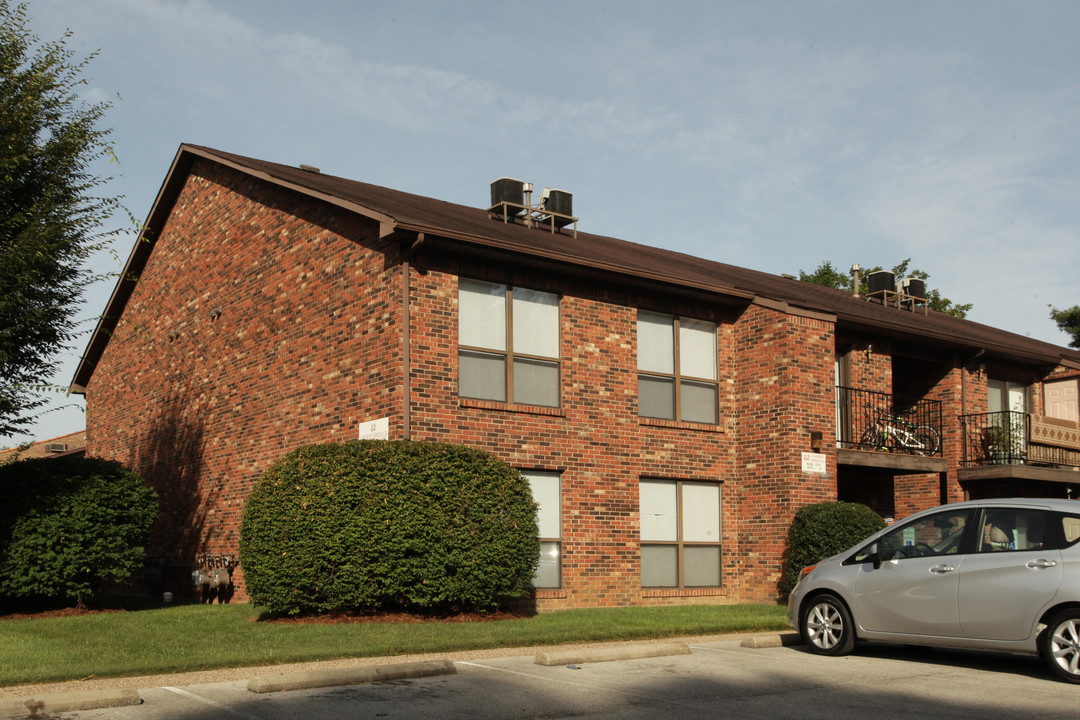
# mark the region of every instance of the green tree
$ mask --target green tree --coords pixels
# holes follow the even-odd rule
[[[853,283],[852,276],[835,268],[830,261],[824,261],[813,273],[807,273],[800,270],[799,275],[800,280],[851,292]],[[927,282],[927,303],[930,309],[962,318],[972,309],[973,304],[958,304],[942,296],[939,290],[930,288]],[[892,268],[892,272],[897,278],[913,277],[928,281],[930,274],[919,269],[909,269],[910,257]],[[869,274],[882,270],[882,266],[865,267],[861,274],[859,292],[865,295],[868,291],[866,278]]]
[[[1059,310],[1051,306],[1050,318],[1057,323],[1060,330],[1071,336],[1070,347],[1076,348],[1080,349],[1080,305],[1077,305],[1063,310]]]
[[[86,104],[76,93],[87,82],[82,73],[93,55],[80,62],[66,45],[71,33],[54,42],[41,43],[28,27],[27,5],[0,0],[0,436],[11,435],[25,427],[45,401],[42,392],[56,368],[56,353],[70,345],[76,334],[75,311],[86,287],[99,278],[85,267],[87,258],[107,244],[107,235],[98,228],[120,206],[118,198],[101,197],[100,188],[112,178],[96,175],[91,168],[104,157],[114,161],[108,130],[98,126],[111,103]]]

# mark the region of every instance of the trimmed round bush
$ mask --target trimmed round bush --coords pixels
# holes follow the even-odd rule
[[[789,530],[788,541],[788,551],[781,580],[783,593],[790,592],[796,585],[802,568],[841,552],[881,529],[885,526],[884,520],[868,506],[858,503],[836,502],[824,502],[805,506],[796,513]]]
[[[397,609],[441,612],[490,609],[531,592],[531,580],[540,556],[536,510],[527,479],[505,463],[482,451],[458,445],[405,441],[358,441],[306,446],[287,455],[263,474],[246,502],[240,532],[240,554],[247,591],[253,602],[276,614],[322,613],[364,610]]]
[[[143,565],[150,530],[157,514],[157,495],[138,475],[116,462],[75,456],[29,459],[0,466],[0,588],[0,597],[16,601],[84,602],[92,598],[103,580],[125,581]]]

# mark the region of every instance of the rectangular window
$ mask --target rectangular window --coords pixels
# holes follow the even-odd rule
[[[637,325],[638,359],[638,404],[640,416],[712,424],[718,423],[718,402],[716,325],[711,322],[646,311],[639,309]]]
[[[551,407],[560,407],[559,325],[559,298],[556,294],[461,278],[459,284],[459,396],[468,398]]]
[[[659,480],[642,480],[640,485],[641,573],[643,587],[720,587],[721,554],[720,550],[721,508],[720,485],[713,483]]]
[[[533,471],[522,471],[523,476],[529,481],[534,500],[539,504],[538,513],[538,520],[541,551],[540,561],[533,582],[536,588],[557,588],[561,586],[561,480],[558,473]]]

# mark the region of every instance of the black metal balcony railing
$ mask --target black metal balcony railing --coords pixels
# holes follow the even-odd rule
[[[1038,424],[1043,431],[1047,424],[1062,422],[1017,411],[1002,411],[988,413],[964,415],[960,417],[964,441],[962,465],[967,466],[992,465],[1015,465],[1019,464],[1055,467],[1080,467],[1080,450],[1076,449],[1075,429],[1060,431],[1060,437],[1049,436],[1045,431],[1033,435],[1033,425]]]
[[[940,456],[942,451],[942,407],[940,401],[920,399],[903,399],[891,394],[856,388],[837,386],[838,437],[840,448],[930,456]]]
[[[1027,453],[1029,430],[1029,417],[1025,412],[1011,411],[963,415],[960,418],[964,441],[962,464],[966,466],[973,465],[1004,464],[1020,464],[1025,460]]]

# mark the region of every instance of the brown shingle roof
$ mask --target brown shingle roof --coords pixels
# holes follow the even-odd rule
[[[722,303],[764,303],[836,317],[837,325],[973,354],[981,351],[1027,364],[1080,366],[1080,353],[1013,333],[933,311],[926,315],[884,306],[830,288],[601,235],[579,232],[575,238],[567,230],[557,233],[492,219],[486,209],[460,205],[365,183],[198,146],[182,144],[150,214],[144,235],[152,241],[162,226],[195,158],[204,158],[380,221],[383,234],[421,232],[428,236],[450,239],[462,247],[522,256],[611,277],[663,285],[671,289],[707,293]],[[120,280],[90,342],[71,386],[76,391],[82,391],[134,286],[132,281]],[[138,276],[153,246],[152,242],[136,242],[123,277]]]

